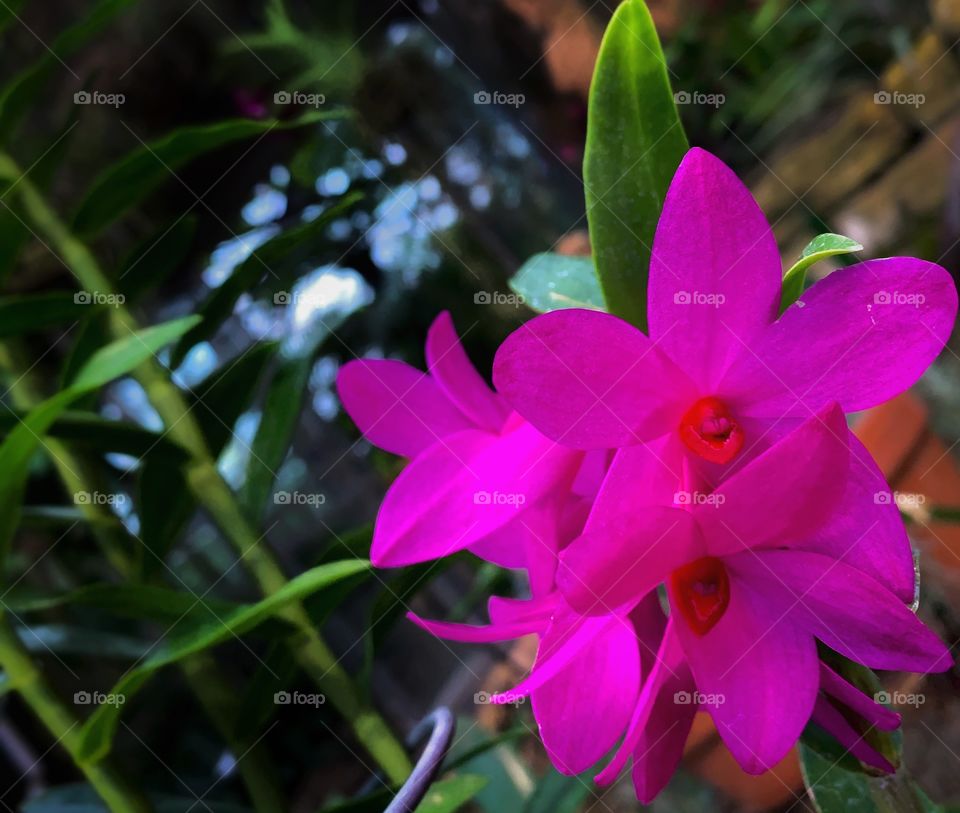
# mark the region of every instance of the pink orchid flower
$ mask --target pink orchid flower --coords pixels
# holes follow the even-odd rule
[[[822,679],[816,644],[817,640],[851,660],[875,669],[927,672],[945,671],[952,664],[949,652],[883,581],[844,561],[844,550],[858,547],[857,539],[825,532],[843,507],[849,474],[859,471],[859,462],[850,452],[841,408],[833,403],[725,480],[713,494],[713,502],[682,507],[622,506],[602,530],[588,529],[561,553],[556,582],[571,608],[588,616],[619,617],[665,583],[671,612],[653,669],[647,676],[625,738],[614,760],[597,779],[610,782],[625,763],[658,731],[650,728],[664,685],[673,685],[681,662],[687,662],[697,694],[719,701],[705,704],[728,748],[747,773],[761,773],[782,760],[813,715],[842,741],[851,739],[827,704],[817,701]],[[863,524],[856,533],[868,537],[874,529]],[[651,454],[651,470],[661,465]]]
[[[846,412],[869,408],[899,394],[915,382],[943,348],[957,316],[957,292],[949,273],[938,265],[909,257],[875,260],[838,270],[814,285],[778,318],[783,270],[773,232],[747,189],[723,163],[703,150],[693,149],[685,157],[668,192],[653,246],[648,293],[649,336],[610,314],[576,309],[556,311],[535,318],[514,332],[499,349],[494,366],[494,384],[515,410],[553,441],[576,449],[619,449],[600,494],[607,507],[649,501],[650,483],[637,479],[652,449],[659,459],[667,493],[692,501],[705,498],[719,482],[828,403],[836,400]],[[850,561],[873,559],[872,575],[885,574],[897,596],[910,601],[914,584],[912,557],[900,517],[878,498],[848,506],[850,528],[875,528],[848,557]],[[869,454],[851,434],[847,442],[857,463],[852,489],[861,494],[889,494],[889,487]],[[597,505],[592,516],[602,523],[609,509]]]
[[[609,458],[605,451],[585,455],[553,443],[508,407],[502,398],[491,390],[469,360],[457,337],[450,314],[443,312],[433,322],[426,341],[427,373],[397,360],[362,359],[349,362],[338,373],[337,389],[345,408],[369,443],[412,460],[387,491],[376,521],[371,552],[372,563],[381,567],[396,567],[439,558],[467,548],[480,557],[505,567],[527,567],[527,555],[536,555],[539,540],[548,538],[558,526],[571,521],[582,523],[587,504],[583,498],[596,492]]]
[[[610,784],[630,757],[637,797],[646,804],[660,792],[678,766],[696,711],[712,713],[746,769],[756,772],[780,760],[811,719],[867,764],[886,771],[893,767],[864,740],[838,706],[885,731],[899,726],[899,716],[877,704],[816,659],[814,634],[844,653],[889,666],[937,667],[944,650],[894,596],[865,576],[852,584],[876,597],[864,612],[882,607],[876,619],[850,627],[847,608],[836,625],[846,636],[871,639],[893,617],[889,636],[912,635],[914,650],[891,655],[892,637],[845,648],[819,629],[791,628],[782,611],[729,619],[737,635],[725,641],[709,637],[710,652],[720,651],[716,671],[731,673],[700,679],[702,658],[689,658],[680,623],[705,636],[732,605],[734,613],[759,603],[751,588],[730,577],[723,561],[704,554],[726,554],[749,573],[762,551],[815,553],[813,565],[838,570],[823,589],[836,590],[852,569],[833,556],[819,525],[832,520],[843,497],[826,480],[827,473],[841,482],[848,465],[842,415],[836,407],[802,426],[723,485],[711,507],[643,509],[641,514],[655,513],[649,522],[627,506],[620,513],[625,521],[632,515],[637,536],[624,537],[616,553],[591,555],[599,540],[585,536],[560,545],[560,587],[575,608],[556,592],[556,561],[543,556],[529,569],[532,599],[521,601],[492,597],[488,606],[491,625],[483,627],[425,620],[410,613],[413,621],[439,638],[474,643],[502,641],[533,633],[541,638],[532,674],[494,701],[510,702],[529,693],[542,740],[553,764],[562,773],[577,774],[599,761],[627,731],[616,757],[597,777],[599,784]],[[774,478],[780,487],[758,497],[775,468],[798,462],[797,473]],[[671,619],[664,615],[654,586],[659,579],[670,583]],[[794,654],[800,679],[796,694],[782,698],[785,672],[794,678]],[[811,588],[811,597],[786,594],[788,603],[830,601]],[[750,506],[761,502],[760,517]],[[776,586],[776,572],[765,577]]]

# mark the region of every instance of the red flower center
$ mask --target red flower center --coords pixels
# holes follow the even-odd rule
[[[727,406],[719,399],[713,396],[702,398],[695,403],[682,418],[679,428],[680,437],[689,450],[710,462],[721,464],[729,463],[743,447],[744,435],[741,428],[736,422]]]
[[[704,557],[689,564],[674,570],[670,577],[669,586],[675,605],[692,630],[698,635],[703,636],[713,628],[723,615],[729,603],[730,589],[728,574],[721,560],[711,557]]]

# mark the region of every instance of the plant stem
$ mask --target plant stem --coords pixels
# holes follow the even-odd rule
[[[270,595],[284,585],[287,579],[272,553],[265,547],[239,507],[233,493],[218,471],[201,430],[182,394],[169,380],[165,370],[154,360],[138,367],[134,374],[165,424],[167,433],[193,456],[186,473],[192,492],[237,551],[265,595]],[[410,772],[410,761],[403,747],[376,710],[361,700],[349,677],[314,627],[303,605],[299,603],[289,607],[288,617],[299,630],[294,650],[298,661],[350,724],[356,737],[394,783],[401,783]],[[23,174],[9,156],[0,151],[0,174],[20,179],[14,188],[21,200],[28,218],[72,273],[82,288],[108,295],[116,292],[87,246],[72,234],[36,187]],[[119,338],[126,338],[139,327],[129,311],[122,306],[112,310],[111,330]]]
[[[34,663],[4,615],[0,615],[0,664],[10,679],[12,687],[17,691],[59,744],[65,748],[112,813],[151,813],[151,805],[143,794],[131,785],[105,760],[94,763],[84,761],[80,758],[81,740],[81,724],[56,695]]]
[[[185,659],[180,665],[181,671],[205,712],[237,759],[237,768],[257,813],[274,813],[287,807],[276,776],[276,772],[264,747],[257,742],[238,739],[235,735],[235,724],[241,712],[234,700],[232,688],[222,675],[214,659],[204,654],[198,654]],[[103,521],[113,517],[106,508],[92,499],[78,505],[101,549],[115,570],[128,582],[138,578],[138,558],[131,550],[132,540],[126,531]],[[47,438],[45,444],[68,494],[100,492],[102,479],[85,460],[55,438]],[[12,345],[0,345],[0,367],[6,368],[15,378],[9,389],[14,406],[22,410],[29,410],[43,399],[41,391],[21,360],[17,347]]]

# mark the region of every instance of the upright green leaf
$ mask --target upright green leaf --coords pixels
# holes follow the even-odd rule
[[[541,253],[535,255],[525,262],[509,282],[510,288],[524,299],[524,303],[533,310],[541,313],[566,308],[583,308],[597,310],[607,310],[592,259],[588,257],[571,256],[549,253]]]
[[[669,184],[688,148],[668,78],[664,56],[649,10],[643,0],[625,0],[616,10],[604,36],[590,89],[584,175],[588,221],[595,263],[608,310],[645,330],[647,323],[646,304],[648,269],[655,230]]]
[[[344,578],[348,578],[368,568],[370,563],[362,560],[349,560],[316,567],[294,578],[270,596],[252,605],[246,605],[223,615],[210,612],[208,608],[199,606],[187,613],[183,620],[176,625],[172,634],[147,657],[125,675],[110,692],[115,695],[122,695],[127,702],[144,684],[159,669],[245,633],[267,620],[281,613],[291,604]],[[81,752],[83,758],[95,761],[103,758],[109,753],[123,705],[100,705],[83,725]]]
[[[49,48],[45,48],[37,62],[17,74],[0,92],[0,142],[7,143],[23,117],[37,98],[42,96],[43,87],[53,72],[63,70],[63,62],[110,23],[119,13],[134,4],[137,0],[100,0],[91,12],[85,14],[80,22],[66,29],[54,39]]]
[[[178,169],[197,157],[231,143],[270,132],[291,129],[342,116],[342,111],[315,111],[285,122],[239,119],[181,128],[155,141],[138,147],[100,175],[81,204],[73,219],[73,229],[82,236],[94,236],[129,209],[145,199],[160,185],[173,179]]]
[[[781,312],[795,302],[803,292],[806,274],[807,270],[816,263],[828,258],[862,251],[864,247],[850,238],[841,235],[826,233],[814,238],[804,249],[799,260],[785,273],[782,290]]]

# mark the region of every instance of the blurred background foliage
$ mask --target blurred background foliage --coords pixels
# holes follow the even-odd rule
[[[480,677],[503,681],[522,664],[523,649],[450,647],[398,623],[409,606],[457,620],[477,618],[490,591],[518,588],[512,576],[466,556],[390,574],[349,567],[366,553],[376,505],[401,464],[365,444],[340,409],[332,386],[340,363],[359,355],[388,355],[422,365],[422,338],[438,310],[450,310],[472,358],[487,372],[496,344],[529,313],[497,295],[526,257],[543,250],[588,252],[581,174],[587,89],[598,40],[614,4],[558,0],[390,0],[307,2],[294,0],[98,1],[0,2],[0,366],[5,390],[0,428],[8,440],[30,409],[76,380],[97,349],[130,333],[129,312],[145,327],[196,314],[200,319],[162,350],[153,373],[123,377],[71,403],[31,462],[21,511],[2,521],[16,529],[0,596],[9,628],[78,721],[92,716],[81,693],[106,692],[134,669],[164,671],[122,706],[115,728],[84,725],[84,748],[110,743],[118,774],[147,789],[159,810],[382,810],[388,798],[355,728],[336,709],[378,709],[398,737],[439,702],[463,715],[452,757],[457,765],[422,813],[469,806],[492,813],[635,809],[628,786],[599,797],[587,777],[563,778],[549,770],[527,710],[473,705]],[[681,107],[690,141],[712,149],[748,177],[762,175],[778,154],[843,117],[852,93],[875,93],[878,75],[911,50],[932,21],[929,7],[890,0],[678,2],[653,2],[677,91],[723,95],[723,104]],[[99,810],[81,775],[15,694],[4,693],[0,733],[0,806],[40,813]],[[718,788],[702,770],[679,776],[654,810],[756,810],[757,802]],[[339,703],[299,706],[274,702],[276,692],[315,692],[331,671],[305,653],[322,651],[304,630],[318,627],[353,684]],[[947,193],[919,218],[934,259],[957,238],[956,209]],[[960,798],[956,770],[928,770],[924,785],[943,799]],[[282,606],[262,606],[262,594],[285,590],[279,572],[306,575]],[[955,377],[935,382],[934,419],[951,411]],[[482,92],[523,95],[517,106],[476,103]],[[826,221],[828,209],[812,201],[803,223]],[[824,151],[809,182],[843,157]],[[277,568],[255,561],[254,549],[274,552]],[[943,624],[953,624],[949,601],[935,603]],[[920,138],[915,132],[887,161],[905,154]],[[880,173],[871,169],[851,190],[867,188]],[[181,413],[157,378],[177,388]],[[960,743],[959,721],[943,738]],[[220,490],[207,457],[230,490]]]

